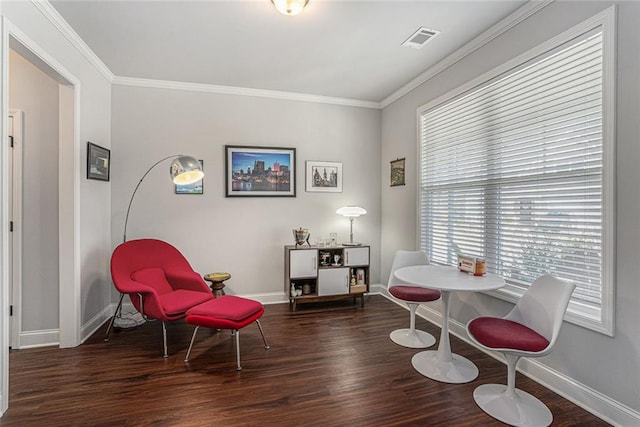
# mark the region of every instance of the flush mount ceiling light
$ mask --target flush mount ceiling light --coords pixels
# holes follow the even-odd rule
[[[301,13],[305,6],[308,4],[309,0],[271,0],[276,9],[281,13],[285,15],[292,16]]]

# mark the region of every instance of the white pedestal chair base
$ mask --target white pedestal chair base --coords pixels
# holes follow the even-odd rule
[[[451,354],[451,359],[443,361],[439,359],[437,350],[429,350],[420,352],[414,355],[411,362],[413,367],[422,375],[429,378],[440,382],[457,384],[470,382],[477,378],[479,372],[477,367],[469,360],[457,354]]]
[[[391,332],[389,336],[393,342],[401,346],[411,348],[427,348],[433,346],[437,340],[432,335],[424,331],[418,330],[412,330],[408,328],[403,329],[398,329]]]
[[[553,419],[552,413],[540,400],[523,390],[515,389],[516,396],[510,398],[505,392],[508,386],[497,384],[486,384],[480,386],[475,389],[473,394],[476,404],[485,412],[494,418],[507,424],[514,426],[541,426],[545,427],[550,425]]]

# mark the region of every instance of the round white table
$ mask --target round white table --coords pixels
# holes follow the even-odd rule
[[[443,317],[440,340],[438,349],[419,352],[412,359],[412,365],[418,372],[427,377],[439,381],[449,383],[465,383],[474,380],[478,375],[478,370],[474,363],[467,359],[451,352],[449,336],[449,299],[452,291],[488,291],[498,289],[506,284],[500,276],[488,273],[484,276],[475,276],[471,274],[459,271],[456,267],[432,265],[421,265],[401,268],[395,271],[395,277],[403,282],[413,285],[440,290],[443,310],[442,317]]]

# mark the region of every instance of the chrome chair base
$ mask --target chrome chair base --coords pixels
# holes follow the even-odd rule
[[[236,370],[239,371],[242,369],[240,362],[240,334],[238,329],[231,331],[233,336],[235,336],[236,346],[236,357],[237,365]],[[196,326],[194,330],[188,350],[184,361],[187,362],[189,361],[190,355],[195,338],[197,333],[200,326]],[[263,329],[259,320],[255,320],[257,324],[263,340],[265,349],[270,349],[268,343],[264,334]]]

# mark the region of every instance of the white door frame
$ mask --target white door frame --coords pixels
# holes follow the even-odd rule
[[[80,81],[48,53],[5,17],[0,15],[0,32],[2,36],[0,46],[1,71],[0,82],[1,86],[0,115],[0,141],[8,141],[8,125],[9,48],[15,46],[21,48],[19,53],[39,68],[49,74],[61,84],[61,104],[60,119],[63,125],[60,130],[59,153],[59,280],[60,287],[59,304],[60,309],[59,334],[60,347],[74,347],[81,343],[80,199],[81,144],[80,139],[80,122],[79,118],[81,94]],[[9,246],[9,209],[8,172],[9,152],[8,144],[4,143],[0,147],[0,261],[0,370],[0,415],[8,408],[9,371],[9,302],[9,288],[10,284],[8,252]]]
[[[12,223],[12,231],[9,244],[10,282],[9,288],[10,298],[9,303],[12,309],[10,315],[10,332],[9,343],[12,349],[20,349],[20,337],[22,314],[22,220],[22,189],[23,123],[23,112],[19,110],[9,109],[9,117],[13,125],[12,129],[13,143],[9,160],[9,188],[10,206],[9,219]]]

